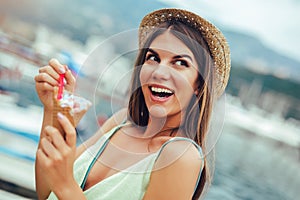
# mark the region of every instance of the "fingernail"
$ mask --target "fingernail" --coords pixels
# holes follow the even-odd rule
[[[64,117],[62,113],[58,112],[57,115],[58,119],[62,119]]]
[[[59,69],[60,73],[64,74],[66,71],[64,67],[62,66],[60,66]]]

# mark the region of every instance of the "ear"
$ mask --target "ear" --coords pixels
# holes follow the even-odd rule
[[[201,86],[200,85],[200,81],[201,80],[197,79],[194,84],[194,93],[198,98],[198,94],[199,96]]]
[[[198,87],[194,90],[194,93],[197,97],[199,94],[199,88]]]

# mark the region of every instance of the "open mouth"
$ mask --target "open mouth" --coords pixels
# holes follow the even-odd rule
[[[165,88],[157,87],[153,86],[149,86],[149,88],[153,96],[161,98],[167,98],[173,95],[175,93],[169,89]]]

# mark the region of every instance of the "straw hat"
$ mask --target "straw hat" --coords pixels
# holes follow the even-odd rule
[[[182,9],[167,8],[163,9],[157,10],[145,16],[141,22],[139,29],[139,42],[140,48],[146,38],[146,37],[152,29],[167,21],[171,21],[174,20],[183,22],[194,28],[200,32],[206,41],[210,50],[210,52],[215,64],[215,79],[214,81],[216,86],[215,90],[217,97],[220,97],[224,91],[228,82],[231,64],[230,57],[230,52],[229,47],[226,40],[224,36],[219,29],[209,22],[196,14]]]

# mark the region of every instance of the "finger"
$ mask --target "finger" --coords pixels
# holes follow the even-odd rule
[[[58,81],[55,79],[50,75],[46,73],[41,73],[39,74],[34,78],[36,82],[46,82],[53,86],[57,86],[58,85]]]
[[[41,163],[43,165],[47,165],[47,164],[49,160],[47,156],[43,151],[43,150],[39,148],[37,151],[36,155],[36,159],[40,161],[38,162]]]
[[[50,139],[47,139],[51,142],[52,141],[53,146],[61,153],[64,148],[64,147],[66,144],[62,135],[57,129],[51,126],[47,126],[45,129],[47,128],[47,133],[46,133],[48,138]]]
[[[45,137],[44,136],[41,140],[41,148],[46,156],[49,158],[51,158],[57,160],[61,157],[59,152],[58,151],[49,140]]]
[[[42,66],[39,70],[39,73],[46,73],[48,74],[56,80],[58,81],[59,79],[59,73],[57,73],[55,69],[52,67],[48,65],[43,67]]]
[[[75,87],[75,84],[76,80],[71,71],[72,70],[67,69],[65,74],[65,78],[66,82],[65,89],[71,92],[73,92]]]
[[[36,85],[36,89],[39,90],[48,91],[53,92],[54,88],[54,87],[46,82],[37,82]]]
[[[52,58],[49,62],[49,65],[54,68],[56,72],[60,74],[64,74],[66,71],[64,66],[60,63],[59,62],[57,59]]]
[[[57,117],[59,122],[63,128],[65,132],[65,136],[67,145],[71,147],[71,148],[76,147],[76,132],[74,127],[68,119],[68,118],[59,112],[57,115],[59,117]]]

